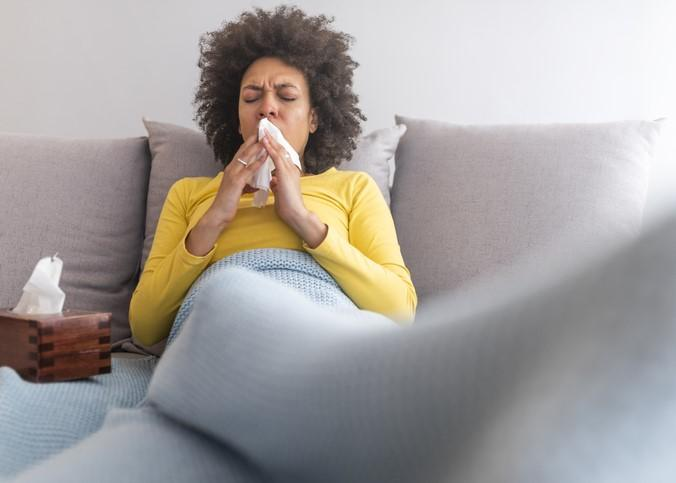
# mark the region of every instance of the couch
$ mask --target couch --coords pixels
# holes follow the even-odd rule
[[[397,115],[393,127],[381,129],[362,137],[352,160],[342,162],[340,169],[365,170],[376,180],[391,208],[403,254],[419,296],[419,315],[415,324],[432,324],[428,309],[443,297],[457,299],[490,286],[497,301],[507,292],[504,285],[489,285],[507,274],[548,273],[563,278],[640,237],[643,210],[649,186],[652,159],[663,121],[624,121],[601,123],[509,125],[462,125]],[[149,252],[162,203],[172,183],[185,176],[213,176],[221,169],[201,133],[189,128],[143,119],[148,135],[121,139],[70,139],[14,133],[0,133],[0,307],[13,307],[21,296],[21,289],[38,258],[58,252],[65,265],[60,285],[66,294],[65,308],[112,311],[114,357],[140,357],[144,354],[162,354],[164,346],[145,347],[132,339],[127,318],[129,300]],[[538,288],[523,281],[522,293]]]
[[[341,163],[340,168],[366,171],[374,177],[391,207],[404,257],[423,306],[427,297],[445,290],[460,290],[471,282],[529,259],[546,264],[550,256],[537,253],[555,246],[577,257],[639,234],[653,155],[662,121],[631,121],[591,124],[467,126],[396,116],[394,126],[375,131],[361,138],[352,160]],[[123,139],[69,139],[10,133],[0,134],[0,215],[3,222],[0,244],[0,307],[13,307],[19,300],[22,288],[39,258],[58,252],[64,263],[61,285],[66,294],[65,308],[112,311],[114,351],[131,341],[128,320],[129,301],[149,253],[164,197],[174,181],[186,176],[214,176],[221,168],[202,135],[190,128],[143,119],[148,135]]]

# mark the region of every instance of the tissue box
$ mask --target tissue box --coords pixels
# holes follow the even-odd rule
[[[35,382],[61,381],[82,378],[111,372],[111,353],[110,324],[112,313],[63,309],[62,313],[45,315],[29,314],[16,314],[7,309],[0,309],[0,366],[11,366],[24,379]]]

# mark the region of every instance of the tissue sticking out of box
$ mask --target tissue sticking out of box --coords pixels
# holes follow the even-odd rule
[[[256,173],[250,185],[258,190],[254,195],[252,203],[253,207],[262,207],[266,205],[267,199],[270,189],[270,184],[272,172],[275,168],[271,157],[268,156]],[[291,161],[302,171],[302,166],[298,154],[290,144],[284,137],[280,129],[271,122],[267,118],[263,118],[259,123],[258,130],[258,138],[259,142],[263,138],[266,129],[277,142],[283,146],[290,156]]]
[[[41,258],[38,262],[33,271],[31,276],[23,288],[23,293],[17,305],[11,311],[18,314],[50,314],[61,313],[65,300],[65,294],[59,286],[63,265],[63,261],[57,257],[58,253],[53,256]]]

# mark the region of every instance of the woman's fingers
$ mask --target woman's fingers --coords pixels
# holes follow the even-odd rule
[[[236,155],[235,160],[240,160],[245,162],[243,163],[239,162],[244,168],[244,164],[251,165],[259,161],[259,157],[263,156],[262,157],[262,161],[266,159],[267,155],[265,155],[266,151],[263,145],[259,143],[255,143]]]
[[[237,151],[233,160],[240,159],[248,163],[262,147],[262,144],[258,143],[256,134],[253,134],[247,138]],[[258,145],[258,149],[256,149],[256,145]]]
[[[255,171],[257,167],[265,161],[268,157],[268,153],[264,147],[260,147],[260,148],[254,155],[253,159],[249,163],[248,168],[254,168],[251,170]]]
[[[266,129],[262,142],[263,145],[269,154],[273,162],[275,169],[279,169],[279,157],[276,146],[273,144],[272,135],[271,137]]]
[[[281,166],[285,167],[293,163],[289,154],[282,145],[277,142],[270,133],[266,129],[265,134],[262,140],[264,146],[270,155],[277,170]]]
[[[245,159],[236,158],[244,162],[236,162],[233,164],[237,165],[237,177],[245,183],[249,183],[262,164],[267,158],[268,155],[266,150],[262,147],[251,156],[250,156]]]
[[[263,162],[267,159],[268,155],[267,151],[262,147],[254,156],[249,162],[247,166],[241,165],[241,172],[247,187],[251,181]],[[252,192],[258,190],[255,188],[250,188],[253,189],[245,192]]]
[[[251,135],[253,136],[248,137],[245,141],[240,147],[237,151],[235,155],[235,159],[240,158],[244,158],[250,151],[253,146],[256,142],[256,135]]]

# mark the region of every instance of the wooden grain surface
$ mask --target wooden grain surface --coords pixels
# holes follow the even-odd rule
[[[37,382],[57,381],[77,379],[111,372],[110,313],[67,309],[60,314],[16,314],[7,309],[0,309],[0,366],[5,365],[13,368],[25,379]]]

